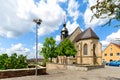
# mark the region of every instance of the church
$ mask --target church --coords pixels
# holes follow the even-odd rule
[[[77,51],[77,55],[76,53],[75,57],[73,57],[69,58],[71,63],[73,63],[73,62],[78,64],[82,64],[85,65],[83,64],[92,65],[101,65],[102,63],[102,53],[101,55],[102,51],[102,45],[99,41],[99,38],[95,33],[90,27],[83,31],[81,31],[80,27],[77,27],[69,36],[68,32],[69,33],[67,28],[66,27],[66,22],[65,24],[64,22],[63,27],[61,31],[61,40],[62,42],[65,38],[69,38],[71,41],[72,42],[73,42],[75,47]]]

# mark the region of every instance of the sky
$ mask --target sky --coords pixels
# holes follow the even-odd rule
[[[120,27],[114,27],[115,24],[120,23],[114,20],[110,26],[107,25],[103,27],[102,25],[106,23],[109,20],[107,19],[100,19],[92,18],[94,19],[90,22],[91,17],[93,14],[90,9],[90,6],[96,4],[96,0],[0,0],[0,54],[5,53],[6,53],[9,55],[16,52],[18,54],[28,55],[27,56],[27,58],[35,58],[35,29],[36,25],[33,21],[33,19],[42,19],[42,22],[38,29],[39,41],[38,45],[40,51],[42,47],[42,45],[46,37],[50,37],[51,36],[55,39],[57,44],[60,42],[60,32],[63,26],[63,24],[65,21],[70,35],[78,26],[83,31],[87,29],[89,27],[91,27],[100,39],[101,44],[102,42],[102,46],[103,50],[110,42],[120,43],[120,42],[116,40],[120,38]],[[41,57],[41,55],[38,56]]]

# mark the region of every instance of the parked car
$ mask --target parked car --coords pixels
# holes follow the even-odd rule
[[[111,66],[116,66],[120,67],[120,60],[113,60],[115,61],[111,61],[107,63],[106,64],[106,65]]]

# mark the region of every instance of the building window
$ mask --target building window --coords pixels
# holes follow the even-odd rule
[[[87,49],[88,50],[87,44],[85,44],[84,47],[84,55],[87,55],[88,53]]]
[[[112,48],[110,48],[110,51],[112,51]]]
[[[107,53],[105,53],[104,56],[107,56]]]
[[[116,54],[118,55],[116,56],[120,56],[120,52]]]
[[[110,53],[110,56],[113,56],[113,53]]]

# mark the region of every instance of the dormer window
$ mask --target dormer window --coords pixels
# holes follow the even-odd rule
[[[110,51],[112,51],[112,48],[110,48]]]

